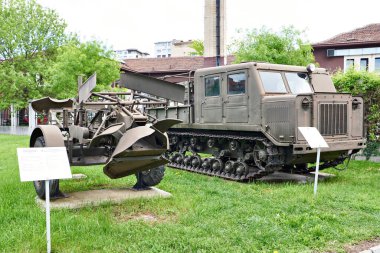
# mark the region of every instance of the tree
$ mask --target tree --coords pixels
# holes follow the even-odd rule
[[[41,96],[43,92],[44,88],[43,84],[46,70],[52,59],[57,48],[66,42],[67,37],[64,32],[66,27],[65,22],[61,19],[55,11],[44,8],[33,0],[16,0],[0,1],[0,58],[2,62],[0,65],[0,108],[6,108],[12,103],[19,107],[24,107],[29,99]]]
[[[247,32],[242,39],[237,39],[232,43],[231,48],[234,53],[236,58],[235,62],[238,63],[245,61],[261,61],[280,64],[297,65],[305,66],[315,61],[314,57],[312,53],[312,48],[310,44],[302,39],[304,32],[298,31],[292,26],[288,27],[284,27],[280,32],[276,33],[264,27],[259,30],[255,29]]]
[[[194,40],[190,46],[188,46],[196,51],[189,54],[192,56],[203,56],[204,54],[204,42],[201,40]]]
[[[83,75],[85,79],[97,71],[98,84],[97,90],[106,89],[108,85],[119,77],[119,63],[111,59],[111,52],[97,42],[80,43],[78,39],[65,33],[66,25],[64,21],[60,19],[56,12],[42,7],[33,0],[14,0],[4,1],[0,0],[0,59],[3,60],[0,64],[0,109],[8,107],[12,104],[19,108],[25,107],[29,100],[45,96],[60,98],[72,97],[77,95],[77,75]]]
[[[82,75],[84,81],[95,72],[97,73],[97,90],[106,90],[112,82],[119,78],[119,63],[111,58],[113,58],[113,52],[105,48],[101,43],[94,41],[91,42],[81,43],[72,42],[59,48],[56,59],[48,69],[48,76],[49,90],[52,95],[57,98],[67,98],[77,96],[77,76]]]
[[[349,92],[355,95],[360,95],[364,98],[365,118],[365,122],[368,129],[369,140],[377,140],[380,133],[380,76],[375,73],[370,73],[366,71],[356,71],[353,69],[351,69],[346,72],[347,73],[339,72],[333,75],[332,79],[338,91],[343,92]]]

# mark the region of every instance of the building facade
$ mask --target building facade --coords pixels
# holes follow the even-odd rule
[[[193,42],[192,40],[185,41],[179,40],[173,40],[172,45],[172,57],[180,57],[193,56],[195,53],[195,51],[191,46]]]
[[[154,53],[156,58],[162,58],[171,57],[172,53],[172,45],[173,41],[160,41],[162,42],[158,42],[154,43]]]
[[[123,50],[117,50],[113,51],[115,52],[116,59],[120,61],[126,59],[127,59],[145,58],[149,56],[149,54],[141,51],[137,49],[125,49]]]
[[[347,32],[342,33],[324,41],[313,44],[314,54],[316,60],[320,65],[322,67],[327,69],[331,72],[335,72],[339,70],[346,71],[351,68],[358,70],[361,70],[380,73],[380,23],[372,24]]]

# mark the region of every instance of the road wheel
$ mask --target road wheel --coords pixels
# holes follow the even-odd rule
[[[62,195],[62,194],[59,190],[59,180],[50,180],[49,183],[50,197],[53,198],[57,197]],[[45,181],[33,181],[34,187],[39,198],[44,200],[45,198]],[[43,136],[37,137],[33,147],[45,147],[45,141]]]

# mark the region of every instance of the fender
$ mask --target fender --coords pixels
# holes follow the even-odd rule
[[[33,147],[35,142],[38,137],[43,136],[45,141],[46,147],[65,147],[64,140],[62,134],[60,130],[57,126],[53,125],[38,125],[33,131],[31,135],[29,146]]]

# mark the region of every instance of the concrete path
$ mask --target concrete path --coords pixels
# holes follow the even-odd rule
[[[79,192],[75,192],[69,193],[67,198],[63,198],[54,200],[51,200],[50,205],[51,209],[63,209],[61,208],[73,209],[80,208],[86,206],[95,206],[99,205],[103,203],[120,203],[129,199],[149,198],[153,198],[158,197],[167,198],[172,195],[169,193],[154,187],[149,188],[151,189],[143,190],[135,190],[131,188],[115,189],[106,189],[85,191]],[[45,201],[40,199],[36,196],[36,202],[41,208],[45,209]]]
[[[364,251],[359,252],[361,253],[380,253],[380,245],[378,245],[376,246]]]
[[[296,183],[303,184],[311,182],[314,182],[314,178],[315,176],[313,172],[309,174],[305,175],[297,174],[292,174],[280,172],[274,172],[274,173],[259,179],[259,181],[271,183],[278,183],[291,182]],[[335,175],[326,173],[319,172],[319,176],[318,178],[320,182],[329,178],[335,177]]]

